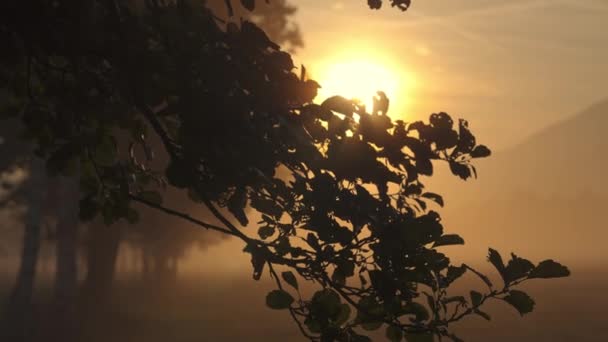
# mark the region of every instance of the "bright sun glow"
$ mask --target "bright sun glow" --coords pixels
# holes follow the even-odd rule
[[[394,116],[402,116],[407,102],[407,92],[411,85],[412,79],[394,63],[388,60],[371,56],[361,56],[361,54],[350,55],[328,59],[321,63],[314,76],[321,85],[318,99],[322,101],[330,96],[339,95],[352,99],[357,99],[364,103],[370,112],[372,108],[373,99],[377,91],[384,91],[391,101],[389,113]]]

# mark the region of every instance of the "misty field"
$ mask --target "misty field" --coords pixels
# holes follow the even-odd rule
[[[206,341],[306,341],[295,328],[288,316],[265,307],[264,296],[273,286],[266,278],[257,283],[248,277],[225,275],[214,277],[212,282],[202,276],[185,275],[175,284],[164,288],[125,278],[117,282],[112,298],[107,307],[98,309],[95,314],[88,317],[80,316],[82,320],[78,323],[82,341],[150,342],[173,341],[177,342]],[[608,330],[604,309],[608,303],[608,297],[601,295],[608,285],[603,269],[599,268],[573,268],[573,277],[559,280],[549,286],[543,286],[542,282],[533,283],[525,288],[536,298],[535,312],[522,318],[511,308],[502,303],[491,303],[487,311],[494,319],[487,323],[480,317],[472,317],[453,327],[466,341],[604,341],[608,339]],[[45,312],[48,306],[48,277],[40,281],[36,302],[37,340],[44,340]],[[474,279],[465,278],[457,288],[475,287],[479,284]],[[7,292],[8,280],[4,275],[0,292],[4,296]],[[377,336],[383,334],[383,329],[379,329]]]

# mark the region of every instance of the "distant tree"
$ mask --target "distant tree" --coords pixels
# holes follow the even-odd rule
[[[100,215],[108,225],[124,219],[136,225],[140,217],[133,203],[143,204],[208,229],[241,239],[251,257],[254,279],[259,279],[266,270],[278,286],[265,297],[269,308],[287,310],[305,336],[314,341],[370,341],[363,332],[385,327],[388,340],[431,341],[436,336],[459,340],[448,327],[470,314],[490,318],[480,309],[489,298],[509,303],[523,315],[533,310],[534,300],[514,286],[530,279],[569,276],[569,269],[549,259],[536,264],[514,255],[505,263],[498,252],[490,248],[488,259],[503,279],[499,285],[468,265],[453,265],[440,247],[465,243],[457,234],[445,234],[438,213],[430,209],[431,202],[443,206],[441,195],[426,191],[418,176],[432,176],[435,162],[447,162],[453,174],[465,180],[476,175],[472,159],[490,156],[490,149],[477,143],[465,120],[455,123],[447,113],[432,114],[428,123],[393,121],[387,115],[389,100],[379,91],[372,108],[336,95],[319,104],[313,102],[319,85],[307,78],[304,67],[297,76],[291,57],[251,21],[227,22],[198,1],[145,1],[143,7],[135,11],[128,1],[106,0],[70,1],[66,0],[44,1],[7,1],[0,5],[0,32],[6,53],[0,57],[0,77],[6,98],[3,115],[20,117],[48,170],[80,179],[80,218],[86,221]],[[187,192],[192,201],[212,212],[218,224],[202,221],[163,202],[163,183]],[[471,291],[469,297],[449,295],[448,287],[466,272],[471,272],[487,285],[487,292]],[[162,170],[151,168],[140,160],[151,151],[147,126],[157,136],[168,159]],[[320,288],[310,299],[299,293],[298,279],[315,282]],[[260,212],[261,218],[251,233],[247,208]],[[390,4],[405,11],[410,1],[392,0]],[[129,144],[115,137],[119,129],[131,136]],[[256,0],[240,0],[244,7],[254,12]],[[378,9],[383,2],[368,0],[369,7]]]

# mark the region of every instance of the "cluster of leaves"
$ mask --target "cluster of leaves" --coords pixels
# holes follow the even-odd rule
[[[503,289],[494,289],[487,277],[465,265],[453,266],[439,247],[465,243],[459,235],[444,233],[439,214],[431,209],[430,204],[444,205],[441,195],[426,191],[419,177],[433,175],[434,162],[447,162],[453,174],[465,180],[477,175],[471,160],[489,156],[490,150],[477,142],[464,119],[455,123],[447,113],[432,114],[428,123],[393,121],[388,116],[389,99],[380,91],[371,110],[357,102],[336,95],[319,104],[313,102],[319,85],[307,77],[303,66],[297,76],[292,58],[252,22],[222,23],[208,8],[195,1],[146,1],[144,9],[139,11],[118,1],[83,1],[81,6],[62,0],[53,1],[11,2],[10,16],[3,15],[0,33],[12,52],[1,59],[0,75],[11,102],[4,112],[21,118],[51,171],[75,174],[80,179],[83,196],[79,209],[84,220],[101,214],[108,224],[123,218],[135,223],[139,218],[132,206],[134,200],[204,227],[243,239],[251,256],[254,278],[258,280],[267,269],[280,287],[265,298],[271,308],[288,310],[304,334],[312,340],[366,341],[360,329],[373,330],[385,325],[388,339],[429,340],[435,335],[459,339],[448,331],[448,325],[470,314],[487,315],[478,308],[489,298],[503,299],[524,314],[532,309],[531,298],[512,287],[527,279],[567,276],[569,270],[550,260],[535,265],[515,256],[505,266],[497,252],[491,251],[490,260],[505,280]],[[223,225],[213,225],[162,205],[163,197],[157,186],[166,184],[189,191],[191,199],[210,210]],[[471,291],[471,299],[447,296],[447,287],[469,270],[483,279],[491,290],[486,294]],[[170,160],[160,174],[149,167],[153,154],[146,139],[151,127]],[[322,289],[306,300],[298,293],[298,301],[282,286],[285,282],[298,291],[297,277],[320,284]],[[254,232],[249,232],[247,211],[253,207],[262,217]],[[393,0],[391,4],[405,10],[410,2]],[[290,268],[278,277],[275,266]],[[256,1],[243,1],[244,7],[253,9]],[[377,9],[381,1],[369,1],[370,6]],[[115,138],[121,130],[128,138]]]

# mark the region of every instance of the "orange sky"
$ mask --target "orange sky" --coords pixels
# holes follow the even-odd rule
[[[396,98],[395,103],[404,102],[407,118],[424,117],[432,112],[444,111],[469,119],[479,138],[496,149],[509,147],[536,131],[576,113],[596,101],[608,97],[608,68],[605,63],[608,57],[608,3],[604,0],[513,0],[508,2],[492,0],[462,0],[456,1],[434,0],[415,1],[409,12],[402,13],[387,6],[379,11],[370,11],[362,0],[338,1],[311,0],[296,3],[299,7],[297,19],[304,35],[306,46],[298,55],[298,60],[306,65],[313,73],[337,56],[377,56],[390,61],[396,71],[409,75],[405,81],[409,85],[404,92],[405,101]],[[316,77],[323,83],[323,75],[317,72]]]

